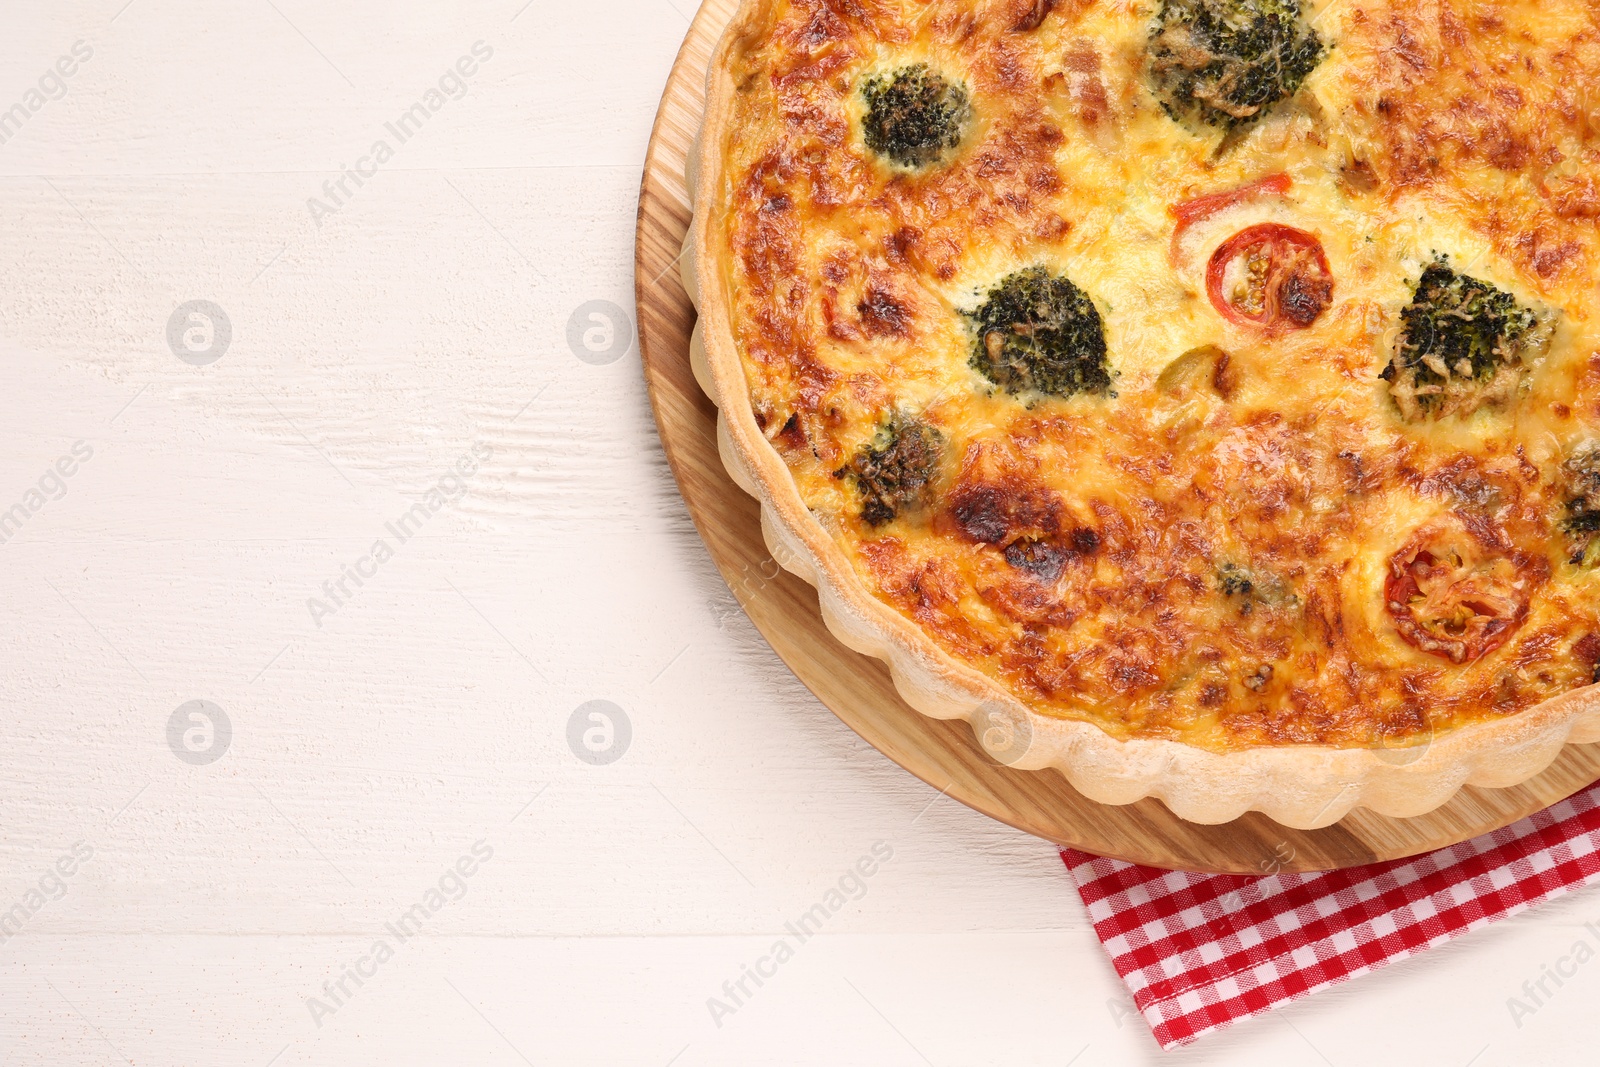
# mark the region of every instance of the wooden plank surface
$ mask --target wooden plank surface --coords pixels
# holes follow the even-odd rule
[[[96,453],[0,553],[0,914],[12,907],[75,840],[96,854],[0,951],[0,1064],[282,1067],[905,1065],[1296,1067],[1394,1062],[1489,1067],[1587,1062],[1594,1033],[1590,968],[1518,1026],[1505,1001],[1571,949],[1600,908],[1582,894],[1168,1056],[1129,1008],[1052,846],[955,802],[905,772],[838,720],[784,665],[738,603],[691,521],[657,436],[635,346],[604,366],[577,359],[565,334],[574,311],[600,298],[632,317],[637,188],[653,116],[694,8],[683,0],[575,3],[263,0],[69,0],[13,5],[0,44],[0,106],[12,103],[80,37],[96,54],[0,153],[0,502],[9,507],[78,439]],[[339,214],[313,223],[305,202],[478,39],[496,55]],[[467,491],[319,628],[305,605],[476,441],[495,450]],[[306,1006],[477,839],[496,849],[465,892],[320,1026]],[[706,1005],[879,839],[896,857],[738,1013],[717,1023]],[[226,357],[202,368],[175,359],[164,333],[176,305],[199,297],[224,306],[235,329]],[[202,697],[232,716],[232,747],[209,766],[180,762],[165,735],[174,708]],[[631,718],[631,747],[607,766],[581,762],[568,745],[568,721],[589,700],[611,701]]]

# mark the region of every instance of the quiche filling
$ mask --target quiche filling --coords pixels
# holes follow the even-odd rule
[[[753,417],[864,587],[957,661],[982,672],[1041,714],[1093,723],[1117,738],[1166,738],[1218,751],[1284,743],[1388,748],[1521,711],[1596,680],[1600,638],[1600,341],[1591,311],[1600,278],[1600,9],[1582,0],[861,0],[766,0],[732,60],[738,92],[722,146],[727,175],[710,210]]]

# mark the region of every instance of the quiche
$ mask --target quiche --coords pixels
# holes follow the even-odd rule
[[[991,754],[1020,768],[1058,767],[1087,796],[1113,804],[1155,795],[1186,820],[1220,823],[1253,809],[1300,829],[1332,824],[1358,804],[1395,817],[1424,813],[1469,784],[1508,787],[1542,771],[1566,744],[1600,740],[1600,331],[1594,319],[1600,252],[1600,13],[1589,0],[745,0],[712,60],[685,270],[700,312],[694,350],[700,380],[719,407],[722,454],[737,481],[757,497],[776,560],[816,584],[829,626],[849,646],[887,660],[907,701],[931,716],[969,719]]]

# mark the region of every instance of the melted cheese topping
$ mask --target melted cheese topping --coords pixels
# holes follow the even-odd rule
[[[1059,0],[1037,28],[1024,29],[1035,0],[766,0],[731,59],[738,94],[722,145],[725,170],[714,215],[723,246],[722,278],[757,420],[789,465],[804,502],[835,537],[867,589],[920,626],[930,639],[1045,714],[1094,722],[1117,737],[1169,738],[1217,750],[1264,744],[1406,745],[1466,722],[1510,715],[1594,679],[1599,576],[1570,562],[1560,464],[1600,420],[1600,342],[1591,313],[1600,253],[1600,34],[1591,0],[1332,0],[1306,3],[1306,15],[1331,47],[1295,97],[1240,133],[1201,135],[1169,118],[1150,91],[1144,64],[1156,3]],[[1554,339],[1514,402],[1435,422],[1404,423],[1382,380],[1414,285],[1438,253],[1459,270],[1561,315]],[[970,314],[1004,276],[1034,265],[1068,276],[1091,296],[1104,321],[1115,395],[1019,398],[998,391],[969,365],[975,342]],[[1515,563],[1527,614],[1500,647],[1461,664],[1403,641],[1384,600],[1391,559],[1425,527],[1463,522]],[[1255,222],[1279,222],[1320,238],[1334,281],[1333,305],[1307,330],[1270,332],[1224,320],[1206,297],[1205,264],[1223,240]],[[862,142],[863,81],[917,62],[967,86],[974,117],[949,162],[912,173],[883,164]],[[876,527],[863,523],[853,480],[835,475],[895,410],[936,426],[945,450],[931,505]],[[1066,549],[1058,577],[1012,566],[996,539],[975,540],[959,506],[983,491],[1002,501],[1012,535],[1051,536]],[[1173,205],[1283,172],[1291,188],[1228,207],[1176,235]],[[1181,354],[1212,344],[1229,355],[1221,373],[1160,376]],[[1248,573],[1248,594],[1218,578]]]

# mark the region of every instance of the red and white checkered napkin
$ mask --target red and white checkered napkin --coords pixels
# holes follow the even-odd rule
[[[1398,960],[1600,878],[1600,788],[1599,784],[1532,817],[1494,833],[1420,857],[1334,872],[1260,877],[1169,872],[1071,851],[1062,854],[1106,949],[1163,1049],[1184,1045],[1209,1032]]]

